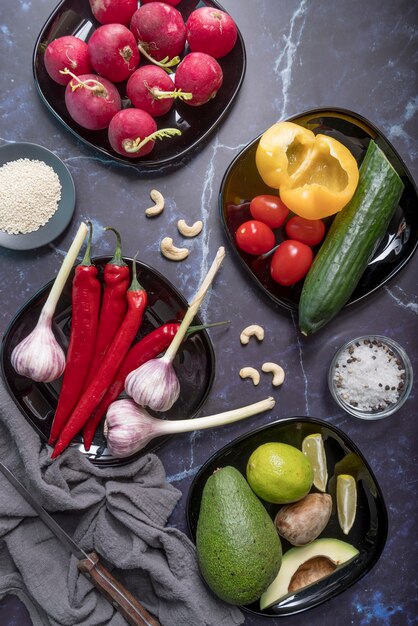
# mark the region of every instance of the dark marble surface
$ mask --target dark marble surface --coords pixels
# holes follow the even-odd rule
[[[36,35],[55,5],[54,0],[2,0],[0,8],[1,54],[0,142],[33,141],[57,152],[73,174],[77,193],[76,214],[69,228],[59,239],[42,249],[23,253],[0,249],[1,295],[0,330],[3,334],[14,312],[55,273],[81,219],[90,218],[98,231],[110,223],[122,230],[125,254],[132,255],[140,248],[140,259],[162,271],[190,299],[220,244],[227,244],[218,218],[217,195],[222,175],[229,162],[245,144],[277,120],[314,107],[337,106],[358,112],[379,127],[394,145],[418,181],[417,110],[418,5],[410,0],[358,0],[330,2],[259,0],[235,2],[227,0],[223,3],[238,23],[247,45],[248,65],[245,81],[230,115],[202,151],[180,169],[151,180],[139,175],[135,168],[115,165],[82,146],[51,117],[38,98],[32,77],[31,58]],[[382,558],[367,576],[336,598],[300,616],[275,619],[246,615],[246,626],[272,624],[388,626],[407,625],[417,622],[416,539],[417,516],[416,493],[416,390],[398,413],[382,421],[368,423],[351,417],[340,411],[329,395],[326,383],[327,367],[336,348],[346,340],[363,333],[379,333],[397,339],[407,350],[418,373],[418,259],[416,255],[397,277],[367,300],[341,313],[331,324],[310,339],[300,338],[295,317],[266,300],[243,273],[233,255],[229,254],[201,313],[205,319],[232,319],[229,329],[211,331],[218,361],[213,389],[201,414],[220,411],[272,393],[270,380],[263,377],[256,394],[249,381],[241,382],[237,374],[244,360],[262,364],[266,359],[282,363],[287,375],[284,386],[273,392],[278,402],[273,412],[218,430],[179,436],[158,450],[170,480],[184,493],[170,523],[186,531],[185,504],[189,483],[207,457],[236,436],[279,417],[305,415],[323,418],[343,429],[354,440],[368,460],[380,483],[389,512],[389,536]],[[185,262],[174,265],[160,256],[159,245],[160,236],[175,233],[175,223],[180,216],[204,221],[204,233],[190,244],[191,254]],[[0,623],[5,626],[30,624],[20,602],[7,598],[0,603]],[[144,215],[151,187],[157,187],[166,197],[167,209],[160,218],[148,222]],[[265,342],[242,348],[238,340],[241,328],[255,321],[266,328]],[[94,244],[96,254],[108,254],[113,240],[101,237]]]

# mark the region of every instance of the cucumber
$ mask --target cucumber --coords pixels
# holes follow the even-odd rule
[[[371,139],[359,171],[359,183],[351,200],[336,216],[318,253],[305,279],[299,303],[299,326],[302,333],[306,335],[311,334],[329,322],[347,302],[357,285],[376,249],[383,237],[400,199],[404,185],[399,176],[375,142]]]

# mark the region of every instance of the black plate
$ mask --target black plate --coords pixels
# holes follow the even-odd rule
[[[31,250],[47,244],[59,236],[65,229],[71,220],[75,206],[75,189],[73,180],[67,167],[53,152],[37,144],[21,142],[14,142],[0,146],[0,167],[11,160],[26,159],[43,161],[52,168],[58,176],[61,184],[61,196],[57,210],[44,226],[35,231],[25,234],[10,234],[0,230],[0,246],[16,250]]]
[[[293,117],[289,120],[315,132],[331,136],[345,144],[360,163],[365,153],[368,143],[371,138],[378,144],[403,180],[405,188],[393,218],[383,239],[346,306],[358,301],[367,296],[383,285],[400,271],[412,256],[418,246],[418,191],[412,177],[401,158],[382,133],[372,124],[357,114],[337,108],[326,108],[312,110]],[[303,280],[290,287],[284,287],[272,280],[269,269],[271,253],[258,257],[251,256],[240,250],[235,243],[235,233],[240,224],[251,218],[249,207],[250,200],[257,195],[268,193],[277,194],[277,190],[273,190],[265,184],[258,173],[255,163],[255,154],[261,134],[248,144],[235,158],[225,172],[220,188],[219,207],[222,222],[229,240],[243,267],[261,289],[276,303],[290,310],[297,310]],[[278,244],[282,239],[281,228],[276,232]],[[325,222],[328,228],[333,218],[326,218]]]
[[[157,119],[158,128],[170,127],[179,129],[183,135],[157,142],[151,154],[134,160],[117,154],[108,143],[107,130],[97,131],[90,131],[79,126],[68,114],[64,100],[65,87],[54,82],[46,72],[43,61],[44,48],[53,40],[64,35],[74,35],[86,42],[100,24],[93,18],[88,0],[63,0],[52,13],[41,30],[35,45],[33,57],[33,71],[35,81],[40,97],[51,113],[72,133],[86,145],[119,162],[135,166],[144,171],[156,170],[162,167],[178,165],[193,153],[203,146],[209,135],[214,131],[230,109],[243,81],[246,67],[246,55],[243,39],[239,31],[236,44],[229,54],[218,60],[224,75],[224,81],[216,97],[203,106],[192,107],[180,102],[176,104],[169,113]],[[224,10],[215,0],[183,0],[177,7],[185,21],[195,8],[205,6],[215,7]],[[126,102],[126,82],[117,84],[122,98]],[[146,63],[141,59],[141,65]]]
[[[3,376],[11,396],[25,417],[44,441],[48,439],[54,413],[61,384],[61,379],[50,383],[38,383],[17,374],[10,364],[10,356],[15,346],[34,328],[53,281],[51,281],[35,294],[17,314],[8,327],[2,341],[1,363]],[[182,345],[174,363],[181,387],[181,395],[170,411],[164,414],[169,419],[192,418],[202,406],[212,385],[215,369],[215,358],[212,344],[206,331],[202,331],[189,337]],[[188,306],[187,302],[171,283],[158,272],[145,264],[137,262],[139,280],[148,293],[148,304],[142,325],[136,339],[139,339],[162,324],[183,319]],[[137,454],[125,459],[117,459],[111,456],[105,447],[105,440],[99,426],[89,453],[84,448],[80,436],[76,437],[73,445],[77,445],[81,452],[98,465],[120,465],[131,461],[142,454],[158,447],[166,438],[160,438],[155,440]],[[54,319],[54,333],[65,351],[68,345],[71,316],[71,291],[72,273],[60,298]],[[110,257],[98,257],[93,260],[99,271],[99,275],[102,280],[103,268]],[[196,324],[202,323],[195,317]],[[124,259],[131,264],[132,259]]]
[[[289,615],[309,609],[337,595],[356,582],[370,570],[381,555],[387,538],[388,526],[387,512],[379,486],[368,464],[354,443],[339,429],[321,420],[303,417],[292,417],[276,421],[235,439],[212,456],[201,468],[195,477],[190,487],[187,505],[187,515],[189,530],[194,540],[198,518],[202,493],[205,483],[215,469],[229,465],[234,466],[245,476],[246,465],[250,455],[259,446],[270,441],[279,441],[301,449],[303,438],[310,434],[321,433],[324,441],[329,479],[328,491],[332,493],[334,465],[350,454],[350,464],[345,467],[340,465],[337,473],[351,473],[357,476],[358,502],[356,519],[348,536],[344,535],[339,527],[337,515],[333,514],[326,528],[319,537],[335,538],[351,543],[359,550],[359,555],[344,567],[325,579],[287,598],[270,608],[260,611],[258,602],[242,607],[252,613],[268,617]],[[271,517],[275,515],[280,506],[263,502]],[[292,547],[286,540],[282,539],[283,553]]]

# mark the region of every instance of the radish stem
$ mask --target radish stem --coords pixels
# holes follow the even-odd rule
[[[157,139],[162,139],[166,137],[171,137],[175,135],[180,135],[182,134],[180,130],[172,128],[167,128],[158,130],[144,138],[142,141],[140,137],[134,140],[128,139],[122,141],[123,148],[126,152],[133,153],[139,152],[144,145],[150,141],[153,141]]]
[[[146,84],[146,86],[153,97],[157,99],[166,99],[173,98],[173,99],[177,98],[183,100],[190,100],[193,98],[193,94],[189,92],[184,92],[180,89],[175,89],[172,91],[162,91],[157,87],[149,88]]]
[[[101,82],[97,80],[93,79],[88,79],[85,81],[83,81],[77,76],[67,68],[63,69],[65,70],[60,70],[60,74],[67,75],[71,75],[72,79],[76,81],[76,84],[72,84],[71,87],[72,91],[74,91],[80,87],[82,87],[88,90],[98,92],[96,93],[101,93],[105,92],[105,88]],[[91,83],[94,85],[91,87],[86,83]]]
[[[170,68],[176,65],[180,62],[180,56],[175,56],[170,60],[168,56],[160,61],[158,61],[151,56],[147,51],[145,47],[139,42],[137,45],[139,52],[145,56],[150,62],[162,68],[168,72],[168,73],[172,73],[172,70]]]

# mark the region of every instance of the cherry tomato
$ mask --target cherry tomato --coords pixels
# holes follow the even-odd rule
[[[275,244],[275,237],[273,232],[270,227],[260,221],[254,220],[249,220],[241,225],[236,232],[236,242],[239,248],[248,253],[254,255],[258,255],[263,254],[271,250]]]
[[[288,286],[292,285],[304,277],[307,273],[313,261],[313,254],[311,248],[304,243],[294,240],[289,239],[282,242],[274,253],[272,257],[270,270],[272,278],[281,285]]]
[[[288,220],[285,227],[286,235],[290,238],[312,246],[318,244],[323,239],[325,232],[325,226],[323,221],[319,219],[317,220],[309,220],[299,216],[294,216]]]
[[[289,212],[288,208],[285,206],[280,197],[273,195],[260,195],[253,198],[250,204],[250,211],[253,218],[261,221],[272,228],[278,228],[283,224]]]

